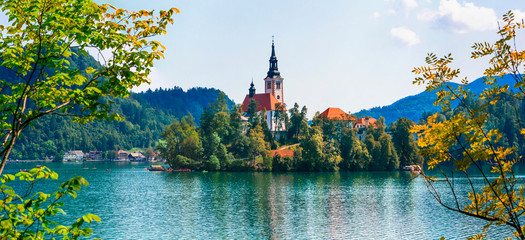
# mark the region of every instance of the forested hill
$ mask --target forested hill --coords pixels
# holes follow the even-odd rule
[[[171,124],[174,120],[190,113],[198,120],[205,107],[214,102],[219,95],[220,90],[207,88],[194,88],[184,91],[178,87],[170,89],[149,90],[143,93],[134,93],[128,98],[113,99],[114,103],[110,110],[120,114],[126,119],[121,122],[96,121],[82,125],[72,122],[72,117],[52,116],[47,116],[35,122],[34,126],[27,129],[23,132],[21,139],[16,143],[10,159],[42,159],[48,156],[58,156],[69,150],[81,150],[85,152],[92,150],[102,151],[106,154],[114,154],[116,150],[121,149],[128,150],[135,147],[142,148],[154,147],[166,125]],[[68,59],[72,66],[81,69],[88,67],[99,67],[98,62],[90,56],[73,55]],[[4,68],[0,68],[0,78],[10,82],[16,82],[16,76]],[[226,96],[229,107],[233,106],[233,102]]]
[[[180,118],[190,113],[192,114],[194,118],[198,120],[209,103],[215,102],[218,96],[221,91],[213,88],[204,88],[200,87],[192,88],[186,91],[179,87],[175,87],[170,89],[157,89],[153,91],[151,90],[139,93],[134,93],[133,97],[143,105],[161,109],[174,116]],[[235,103],[226,96],[227,105],[231,109]]]
[[[406,97],[399,100],[390,105],[380,107],[376,107],[354,113],[354,115],[369,116],[376,118],[384,117],[386,124],[391,123],[402,117],[406,117],[416,122],[420,120],[424,112],[429,112],[433,113],[441,111],[441,107],[432,105],[436,98],[436,93],[424,91],[416,95]],[[478,94],[485,88],[485,84],[483,82],[483,78],[479,78],[467,85],[473,93]],[[511,75],[505,75],[504,77],[498,79],[498,83],[502,85],[505,84],[509,84],[509,86],[514,86],[515,81]],[[457,87],[458,83],[449,83],[452,87]],[[510,87],[511,91],[512,87]]]

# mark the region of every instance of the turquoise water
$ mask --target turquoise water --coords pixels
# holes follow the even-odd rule
[[[107,239],[438,239],[443,236],[449,239],[465,238],[481,231],[483,222],[441,208],[430,194],[421,178],[410,180],[410,174],[406,172],[312,173],[210,173],[195,172],[187,173],[149,172],[144,169],[145,165],[125,163],[87,163],[88,170],[83,164],[46,163],[46,166],[59,173],[61,181],[79,174],[89,181],[90,185],[82,190],[76,200],[67,200],[65,210],[68,215],[61,220],[72,221],[86,213],[93,213],[102,218],[102,223],[90,224],[95,232],[92,236]],[[492,227],[490,238],[500,239],[510,234],[508,227]],[[8,163],[6,173],[32,167],[36,164],[22,163]],[[39,190],[51,191],[56,189],[58,182],[38,184]],[[465,186],[464,178],[454,181],[460,190]]]

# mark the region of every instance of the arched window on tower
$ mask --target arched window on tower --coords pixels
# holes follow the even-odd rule
[[[267,81],[267,89],[271,89],[271,82],[269,81]]]
[[[276,82],[276,89],[281,89],[281,83],[280,82]]]

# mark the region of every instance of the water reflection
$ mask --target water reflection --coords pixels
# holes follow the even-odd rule
[[[62,180],[77,175],[82,175],[90,182],[90,186],[83,190],[75,201],[67,200],[65,211],[69,214],[60,220],[74,221],[82,213],[90,212],[100,216],[103,222],[93,225],[96,237],[107,239],[240,239],[307,239],[437,239],[443,236],[454,239],[470,236],[481,231],[483,222],[444,210],[431,198],[422,179],[410,180],[410,175],[405,172],[282,173],[178,173],[148,172],[143,169],[143,165],[117,164],[103,163],[87,169],[80,165],[52,164],[52,168],[58,171]],[[504,227],[495,227],[490,238],[500,239],[510,231]],[[467,191],[464,179],[458,178],[455,183],[460,191]],[[38,187],[47,191],[56,189],[57,184],[42,184]],[[474,178],[475,184],[481,185],[483,180]]]

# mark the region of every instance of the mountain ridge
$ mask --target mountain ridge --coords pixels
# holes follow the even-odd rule
[[[359,116],[370,116],[379,119],[381,116],[385,118],[385,123],[388,124],[396,121],[403,116],[415,122],[419,121],[425,112],[429,112],[433,113],[441,111],[441,106],[434,106],[433,104],[436,99],[436,91],[429,92],[424,91],[418,94],[408,96],[400,99],[389,105],[361,110],[353,114]],[[473,81],[468,83],[467,86],[475,95],[481,93],[486,86],[482,79],[485,77],[480,77]],[[509,90],[516,90],[513,86],[514,84],[512,75],[505,75],[501,78],[497,78],[500,85],[509,84]],[[454,87],[460,86],[461,84],[450,82],[448,84]]]

